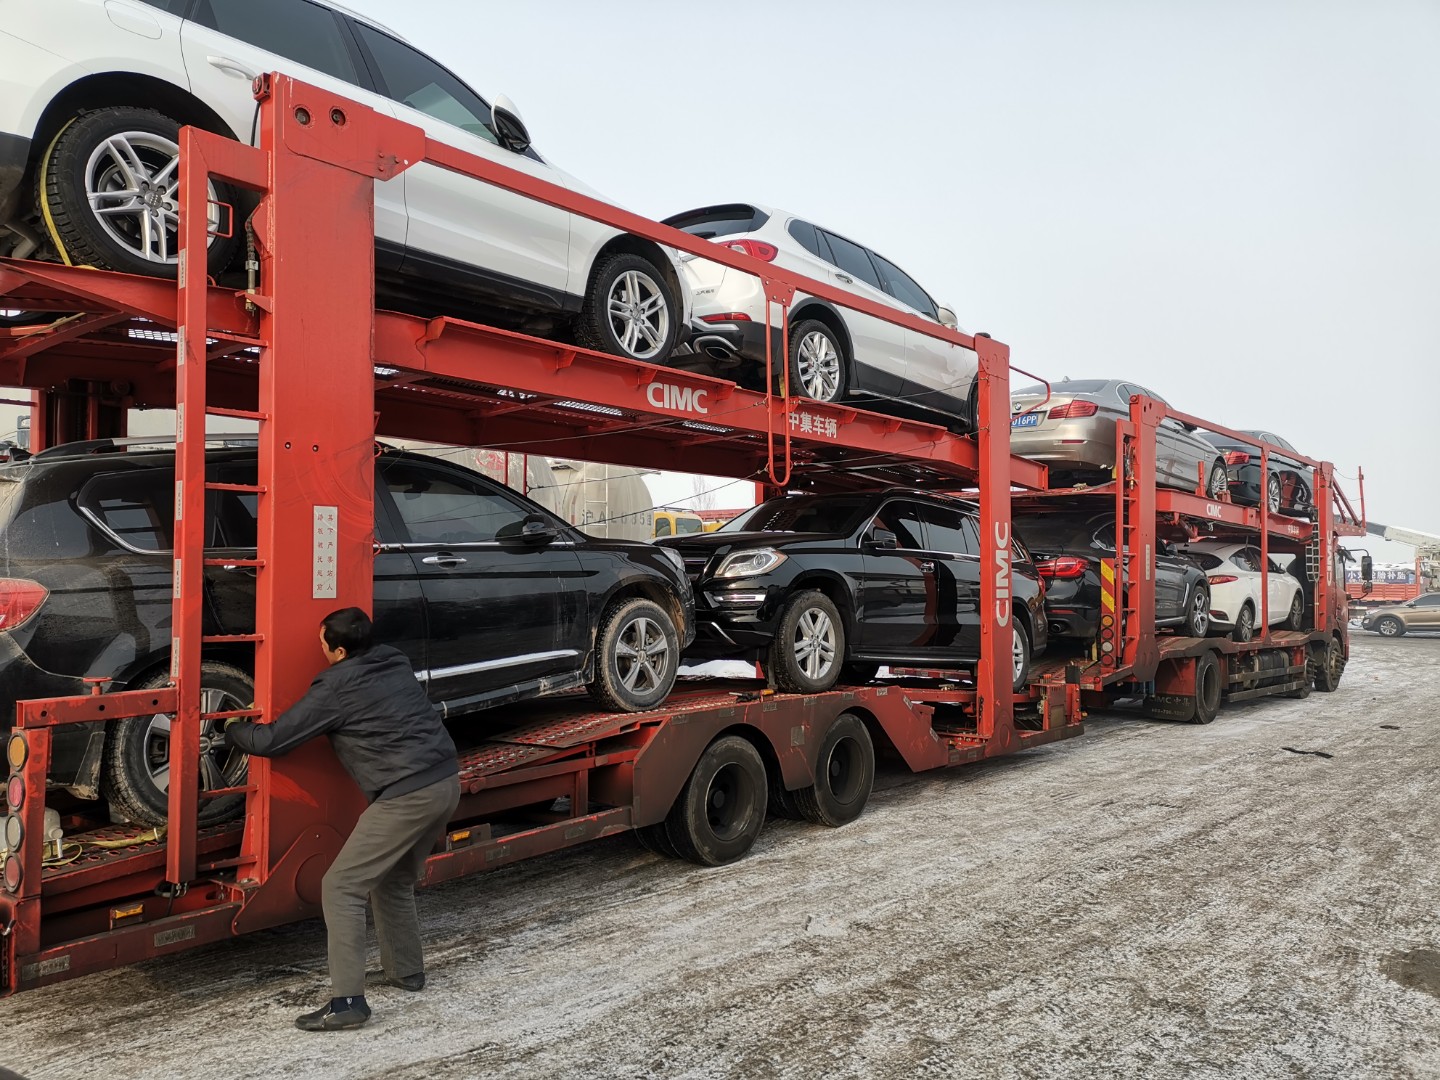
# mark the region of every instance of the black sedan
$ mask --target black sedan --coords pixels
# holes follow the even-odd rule
[[[1017,507],[1014,514],[1015,528],[1033,554],[1037,571],[1046,581],[1045,608],[1051,636],[1058,638],[1092,640],[1098,632],[1101,609],[1100,560],[1116,558],[1114,513],[1097,514],[1027,511]],[[1209,629],[1210,592],[1206,575],[1185,559],[1159,553],[1154,562],[1156,628],[1173,627],[1190,637],[1204,637]]]
[[[1270,456],[1270,476],[1262,482],[1260,452],[1257,447],[1219,434],[1203,433],[1202,437],[1223,453],[1232,501],[1246,505],[1259,506],[1263,488],[1269,512],[1310,518],[1314,512],[1312,470],[1297,461],[1292,461],[1280,455]],[[1298,454],[1293,445],[1273,432],[1261,430],[1244,430],[1245,434]]]
[[[787,691],[813,693],[828,689],[841,680],[868,682],[882,663],[932,667],[970,666],[980,653],[980,572],[983,559],[977,510],[970,504],[907,490],[868,494],[788,495],[767,501],[713,533],[659,541],[682,554],[696,594],[697,638],[686,656],[695,659],[750,659],[762,663],[777,687]],[[1011,624],[1014,686],[1024,686],[1031,658],[1044,650],[1047,638],[1042,586],[1028,553],[1017,543],[1011,548],[1013,601],[1006,614]]]

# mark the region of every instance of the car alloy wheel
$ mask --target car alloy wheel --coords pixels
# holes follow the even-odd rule
[[[652,276],[638,269],[630,269],[619,275],[612,284],[606,299],[607,314],[614,336],[626,354],[637,359],[653,359],[664,349],[670,333],[670,310],[665,293]]]
[[[1191,637],[1203,637],[1208,633],[1210,622],[1209,607],[1210,599],[1208,591],[1202,588],[1197,588],[1191,600],[1189,615],[1185,626]]]
[[[1267,507],[1271,513],[1279,513],[1282,503],[1282,487],[1279,475],[1271,473],[1267,481],[1266,494]]]
[[[246,756],[242,751],[227,748],[222,720],[202,720],[200,732],[200,785],[202,791],[212,791],[231,786],[244,779]],[[151,782],[158,791],[168,794],[171,765],[170,745],[173,715],[164,713],[151,716],[144,738],[144,754]],[[207,687],[201,693],[201,713],[242,710],[248,705],[222,690]]]
[[[825,679],[836,660],[837,643],[834,622],[826,612],[812,608],[802,613],[799,618],[794,639],[792,643],[797,667],[809,678],[817,681]]]
[[[1238,642],[1246,642],[1251,640],[1253,636],[1255,619],[1253,610],[1247,601],[1242,607],[1237,617],[1235,626],[1232,633],[1232,639]]]
[[[1402,635],[1404,631],[1403,623],[1397,617],[1385,617],[1379,621],[1376,628],[1382,636],[1386,636],[1397,637]]]
[[[1228,474],[1223,462],[1215,462],[1210,469],[1207,485],[1207,493],[1211,499],[1218,499],[1225,495],[1228,490]]]
[[[805,395],[819,401],[832,401],[836,399],[840,385],[841,363],[839,354],[830,338],[820,330],[812,330],[802,337],[797,347],[797,373]]]
[[[1012,684],[1017,688],[1022,685],[1028,666],[1028,644],[1022,631],[1017,624],[1014,629],[1012,635]]]
[[[159,264],[172,264],[178,259],[179,237],[179,145],[164,136],[142,131],[125,131],[107,138],[93,149],[85,167],[86,198],[92,213],[107,236],[142,259]],[[213,183],[208,188],[209,207],[206,219],[212,242],[221,222]]]
[[[668,636],[663,628],[648,618],[640,617],[630,622],[619,635],[616,650],[621,685],[630,693],[647,697],[665,685],[671,663]]]

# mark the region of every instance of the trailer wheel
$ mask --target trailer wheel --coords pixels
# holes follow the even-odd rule
[[[768,786],[765,765],[754,745],[736,734],[718,738],[702,754],[665,821],[666,835],[680,857],[701,865],[716,866],[733,861],[749,851],[764,824],[767,806]]]
[[[1239,642],[1247,642],[1253,639],[1255,626],[1255,613],[1250,603],[1246,600],[1237,616],[1235,625],[1230,636],[1232,640]]]
[[[815,824],[836,827],[854,820],[863,811],[873,787],[875,772],[875,753],[872,739],[864,722],[853,713],[844,713],[831,725],[820,745],[815,765],[816,781],[814,785],[794,791],[793,796],[802,818]]]
[[[679,642],[672,620],[658,604],[645,598],[618,601],[606,614],[596,638],[595,678],[588,686],[590,694],[603,709],[621,712],[638,712],[657,707],[667,697],[674,685],[678,671]]]
[[[102,796],[132,822],[153,826],[167,823],[171,759],[170,736],[173,714],[156,714],[116,720],[105,742]],[[201,721],[200,787],[202,791],[239,786],[244,783],[248,772],[248,754],[227,747],[223,735],[223,720]],[[201,669],[201,702],[204,713],[244,709],[254,698],[253,682],[246,672],[227,664],[204,660]],[[201,801],[197,821],[202,826],[214,825],[235,817],[244,810],[244,794]],[[142,683],[137,689],[158,688],[169,684],[169,674],[161,672]]]
[[[1197,659],[1195,671],[1195,707],[1194,712],[1187,722],[1195,724],[1208,724],[1214,721],[1218,712],[1221,698],[1221,670],[1215,653],[1207,651]]]
[[[647,850],[671,858],[680,858],[679,853],[671,843],[666,832],[665,823],[662,822],[634,829],[635,838],[640,845]]]
[[[1346,664],[1344,651],[1339,640],[1331,636],[1322,653],[1313,649],[1310,654],[1310,668],[1313,673],[1312,681],[1315,689],[1323,693],[1330,693],[1338,689]]]
[[[766,670],[780,691],[813,694],[831,689],[839,679],[845,647],[845,630],[836,604],[817,590],[805,590],[788,599],[780,616],[775,637],[768,652]]]

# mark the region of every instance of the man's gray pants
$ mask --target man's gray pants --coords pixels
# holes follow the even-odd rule
[[[333,997],[358,997],[365,993],[366,926],[365,906],[368,897],[373,911],[384,971],[388,977],[405,977],[423,972],[423,957],[415,900],[415,886],[424,873],[426,860],[457,807],[460,795],[459,776],[454,776],[398,797],[374,802],[361,814],[354,829],[322,881],[322,906],[328,934],[328,955]]]

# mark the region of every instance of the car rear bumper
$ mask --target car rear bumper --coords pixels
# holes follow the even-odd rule
[[[1049,465],[1082,469],[1111,470],[1114,465],[1114,422],[1098,424],[1090,418],[1052,422],[1044,421],[1039,427],[1011,430],[1011,454]]]

